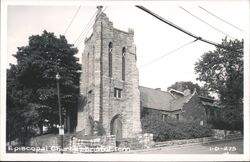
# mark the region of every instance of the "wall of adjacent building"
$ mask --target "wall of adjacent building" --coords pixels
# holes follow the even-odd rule
[[[184,120],[190,120],[203,121],[204,125],[205,124],[207,119],[206,114],[205,108],[202,104],[197,94],[196,94],[194,95],[193,95],[191,99],[186,103],[184,104],[183,109],[183,116]]]
[[[179,114],[179,120],[183,120],[183,115],[181,110],[173,111],[174,112],[166,111],[152,108],[148,108],[144,107],[143,106],[141,114],[141,118],[151,117],[155,117],[163,121],[164,121],[164,118],[166,119],[167,118],[171,118],[176,119],[176,114]],[[164,115],[165,117],[163,117]]]

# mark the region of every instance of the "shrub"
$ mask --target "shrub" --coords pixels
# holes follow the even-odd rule
[[[152,133],[154,136],[154,141],[178,140],[183,139],[198,138],[210,136],[212,135],[211,129],[207,126],[202,126],[198,123],[200,122],[192,121],[179,121],[175,119],[169,117],[166,121],[162,121],[157,115],[152,115],[144,117],[141,121],[142,125],[143,133]]]
[[[224,118],[220,119],[214,118],[210,118],[208,121],[208,122],[211,126],[214,129],[229,130],[239,130],[243,132],[243,119],[233,120],[229,121],[231,120],[222,119]]]

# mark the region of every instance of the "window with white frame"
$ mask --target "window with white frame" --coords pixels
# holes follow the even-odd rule
[[[114,88],[114,97],[119,98],[121,98],[121,95],[122,89],[116,88]]]
[[[162,120],[165,121],[167,119],[168,115],[169,114],[162,114]]]

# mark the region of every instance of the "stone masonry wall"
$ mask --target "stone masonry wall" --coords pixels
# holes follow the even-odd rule
[[[104,130],[104,135],[110,135],[111,127],[110,125],[113,118],[118,115],[122,123],[122,137],[126,138],[129,137],[134,137],[141,132],[140,113],[140,98],[138,82],[138,70],[136,66],[136,53],[133,39],[134,33],[130,28],[128,32],[121,31],[117,29],[113,28],[113,24],[103,12],[95,21],[93,27],[93,33],[89,38],[85,40],[85,48],[82,57],[82,70],[80,91],[81,95],[87,98],[87,102],[83,107],[83,111],[78,112],[78,122],[76,131],[80,131],[84,130],[85,135],[89,135],[93,133],[93,122],[97,122],[100,123]],[[112,58],[112,77],[109,77],[109,44],[111,41],[113,45]],[[125,57],[125,81],[122,80],[122,50],[124,46],[126,50]],[[121,98],[114,97],[114,88],[118,88],[122,90],[121,94]]]
[[[189,101],[188,103],[184,104],[183,109],[183,116],[185,120],[190,120],[203,121],[203,124],[207,123],[206,122],[206,116],[205,107],[203,106],[202,105],[198,96],[199,95],[194,95]]]

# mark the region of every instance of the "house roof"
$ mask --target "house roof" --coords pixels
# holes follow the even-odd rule
[[[177,98],[169,92],[165,91],[161,91],[160,89],[154,89],[140,86],[139,88],[140,92],[141,103],[143,107],[161,110],[168,111],[173,111],[180,110],[182,109],[184,104],[188,102],[196,92],[196,91],[192,94],[178,98]]]
[[[183,108],[184,104],[188,102],[192,96],[192,94],[186,96],[184,96],[175,100],[171,103],[171,111],[173,111],[178,110]]]
[[[140,89],[140,93],[141,103],[143,107],[161,110],[168,111],[173,111],[180,110],[182,109],[184,104],[188,102],[192,97],[194,93],[189,95],[178,98],[175,98],[171,93],[166,91],[162,91],[159,89],[154,89],[140,86],[139,89]]]
[[[171,93],[175,93],[181,96],[184,96],[184,93],[180,91],[174,89],[170,89],[169,92]]]
[[[140,93],[140,97],[142,106],[145,107],[155,109],[168,111],[172,111],[171,108],[171,100],[172,102],[175,98],[168,92],[154,89],[146,87],[141,86],[139,87]]]
[[[207,106],[207,108],[221,108],[224,106],[219,105],[219,103],[214,99],[209,97],[199,96],[199,97],[201,101],[202,105]]]
[[[214,103],[215,101],[217,101],[212,98],[201,96],[198,97],[202,100],[201,101],[207,102]]]
[[[195,91],[191,94],[184,96],[176,98],[176,96],[172,94],[172,92],[176,93],[177,92],[180,94],[179,91],[175,91],[173,89],[170,91],[163,91],[159,89],[154,89],[146,87],[141,86],[139,87],[140,93],[140,98],[142,106],[143,107],[160,110],[169,111],[175,111],[180,110],[183,108],[184,104],[189,102],[189,101],[197,92]],[[202,105],[210,107],[220,108],[222,106],[220,106],[216,103],[214,99],[201,96],[197,96],[200,98],[201,102]]]

